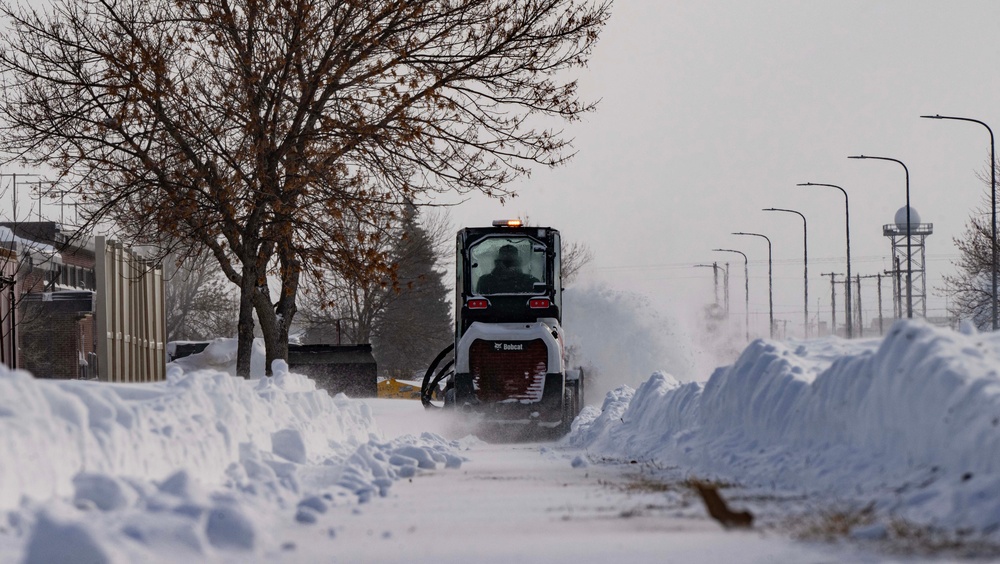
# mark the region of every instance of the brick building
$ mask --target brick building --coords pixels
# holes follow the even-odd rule
[[[0,299],[0,361],[10,367],[26,369],[39,378],[90,378],[96,376],[95,309],[95,250],[91,238],[73,239],[55,222],[24,222],[20,223],[0,223],[0,283],[3,294]]]

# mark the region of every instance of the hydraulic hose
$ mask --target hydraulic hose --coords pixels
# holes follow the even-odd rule
[[[422,383],[421,390],[421,401],[424,407],[429,409],[435,407],[439,407],[431,403],[431,399],[434,387],[440,380],[444,372],[454,361],[449,362],[438,375],[436,379],[432,380],[435,371],[441,362],[455,347],[453,342],[439,353],[432,362],[425,373]]]

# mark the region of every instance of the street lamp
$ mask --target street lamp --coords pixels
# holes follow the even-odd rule
[[[749,294],[748,271],[748,260],[746,254],[738,250],[717,248],[712,250],[718,252],[724,252],[737,253],[743,256],[745,265],[745,324],[746,338],[749,343],[750,338],[749,329]]]
[[[985,127],[990,134],[991,154],[991,233],[992,255],[992,331],[998,331],[998,292],[997,273],[998,263],[997,236],[997,209],[996,186],[996,164],[994,135],[992,129],[985,123],[976,119],[960,117],[935,115],[924,115],[920,118],[954,120],[971,122],[979,124]]]
[[[804,258],[804,334],[807,339],[809,336],[808,296],[808,263],[807,240],[807,222],[805,217],[802,213],[795,210],[778,208],[766,208],[761,211],[772,211],[792,213],[800,216],[803,221],[803,236]]]
[[[768,266],[769,288],[769,319],[770,329],[769,333],[772,340],[774,337],[773,297],[773,286],[772,263],[772,259],[771,240],[766,236],[758,233],[740,232],[734,232],[733,235],[752,236],[764,238],[768,244]]]
[[[906,231],[907,245],[907,317],[912,319],[912,271],[911,230],[912,226],[911,221],[910,193],[909,186],[909,176],[908,169],[902,161],[894,158],[859,155],[847,157],[853,159],[871,159],[889,161],[899,163],[903,168],[905,173],[906,187],[906,215],[907,227]]]
[[[845,219],[847,274],[848,282],[850,279],[851,273],[850,234],[849,205],[849,199],[846,190],[839,186],[830,184],[806,182],[797,184],[799,186],[822,186],[835,188],[841,191],[845,198]],[[853,333],[853,318],[850,282],[845,285],[845,304],[847,311],[847,337],[852,339]]]

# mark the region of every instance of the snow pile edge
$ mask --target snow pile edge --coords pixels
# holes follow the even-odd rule
[[[379,433],[368,406],[342,397],[332,398],[303,376],[284,372],[271,379],[248,381],[210,370],[186,373],[172,366],[166,382],[144,385],[34,379],[28,372],[0,369],[0,449],[5,461],[0,467],[0,508],[14,508],[22,496],[40,499],[73,494],[73,478],[82,471],[159,480],[182,468],[210,484],[222,484],[228,466],[241,460],[241,445],[270,452],[296,463],[315,461],[342,451],[344,456]]]
[[[918,321],[896,322],[884,339],[853,341],[830,339],[793,343],[753,341],[733,365],[717,369],[707,382],[681,385],[669,376],[655,374],[626,401],[621,391],[603,407],[622,415],[583,412],[566,442],[596,455],[615,458],[649,460],[682,465],[699,474],[742,483],[831,493],[850,492],[880,501],[880,506],[927,523],[992,531],[1000,526],[1000,336],[991,334],[965,335]]]

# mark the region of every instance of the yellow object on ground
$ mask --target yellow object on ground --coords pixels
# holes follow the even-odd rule
[[[377,385],[377,397],[382,398],[409,399],[420,400],[420,392],[421,384],[414,381],[398,380],[391,378],[379,382]]]

